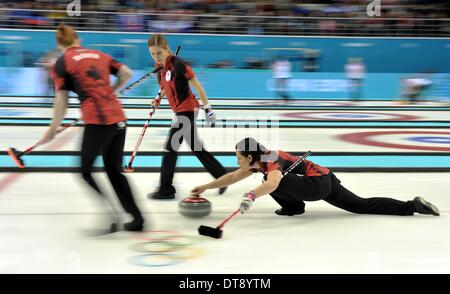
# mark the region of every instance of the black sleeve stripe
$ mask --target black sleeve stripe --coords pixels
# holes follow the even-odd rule
[[[114,59],[113,58],[110,62],[110,72],[111,74],[116,76],[120,68],[120,63]]]
[[[173,62],[175,71],[175,73],[177,76],[181,76],[184,77],[186,73],[186,65],[185,61],[178,57],[174,56]]]
[[[59,57],[55,63],[54,68],[55,74],[56,72],[57,77],[61,78],[65,81],[64,82],[60,88],[59,90],[61,90],[70,91],[71,89],[70,84],[67,78],[67,75],[65,61],[65,55],[63,55]]]
[[[59,57],[55,63],[54,67],[55,69],[55,71],[58,77],[65,77],[66,75],[65,66],[64,55],[63,55]]]

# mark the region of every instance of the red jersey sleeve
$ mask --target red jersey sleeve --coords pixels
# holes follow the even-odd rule
[[[277,162],[269,162],[267,165],[267,173],[271,173],[269,172],[276,170],[280,170],[282,173],[282,170],[279,163]]]

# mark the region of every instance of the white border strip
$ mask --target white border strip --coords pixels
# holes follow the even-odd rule
[[[288,35],[284,36],[276,35],[258,35],[236,34],[215,34],[197,33],[199,34],[191,33],[182,33],[184,34],[176,33],[163,33],[163,35],[182,36],[211,36],[244,37],[249,37],[264,38],[268,37],[275,38],[286,38],[309,39],[313,38],[326,39],[390,39],[413,40],[418,40],[422,39],[427,40],[450,40],[450,37],[382,37],[360,36],[323,36],[319,35],[307,36],[298,36]],[[109,31],[91,31],[77,30],[77,33],[101,33],[105,34],[140,35],[151,35],[157,32],[131,32]],[[16,31],[39,32],[54,32],[57,30],[38,29],[40,30],[22,29],[12,29],[0,28],[0,31]]]

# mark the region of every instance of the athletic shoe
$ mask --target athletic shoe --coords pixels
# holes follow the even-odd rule
[[[127,223],[125,223],[123,227],[125,231],[143,231],[144,227],[144,221],[141,219],[135,219],[131,222]]]
[[[426,214],[430,215],[439,216],[440,214],[438,208],[434,205],[426,201],[424,198],[420,197],[415,197],[413,201],[415,210],[415,212],[417,212],[420,214]]]
[[[170,187],[162,189],[161,190],[161,186],[156,192],[149,193],[147,196],[148,198],[160,200],[167,200],[174,199],[175,197],[176,190],[175,189],[173,186],[170,186]]]
[[[305,211],[306,210],[302,209],[295,211],[291,211],[284,208],[282,208],[275,211],[275,214],[282,216],[289,216],[300,215],[304,213]]]

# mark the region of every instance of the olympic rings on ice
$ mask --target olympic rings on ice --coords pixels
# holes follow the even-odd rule
[[[128,261],[133,265],[147,267],[159,267],[175,265],[190,259],[197,258],[203,256],[206,252],[203,248],[191,247],[201,242],[201,238],[194,236],[190,236],[184,235],[176,231],[162,230],[146,231],[139,235],[138,238],[146,241],[134,244],[129,247],[132,251],[138,252],[143,254],[131,257]]]

